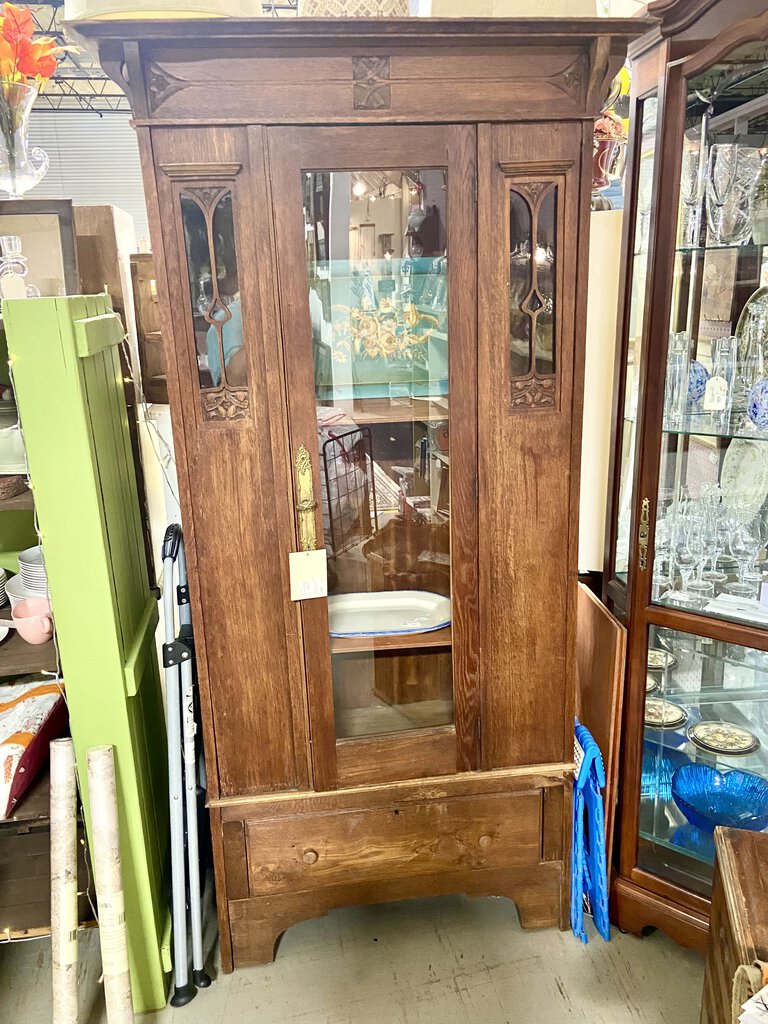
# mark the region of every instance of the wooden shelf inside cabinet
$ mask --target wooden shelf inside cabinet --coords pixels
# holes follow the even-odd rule
[[[7,511],[28,511],[34,509],[34,501],[32,492],[29,488],[23,492],[13,497],[5,499],[0,499],[0,512]]]
[[[377,636],[331,637],[331,654],[358,653],[383,650],[388,651],[405,650],[409,651],[451,647],[451,626],[449,625],[441,629],[430,632],[409,634]]]
[[[9,635],[0,644],[0,678],[5,678],[45,671],[55,671],[57,666],[56,651],[53,641],[38,645],[29,644],[21,638],[15,630],[10,630]],[[4,614],[10,615],[10,611],[6,609]]]
[[[449,410],[447,397],[436,396],[401,400],[384,398],[357,399],[349,402],[341,401],[335,403],[334,408],[342,409],[345,414],[344,418],[331,424],[332,426],[382,424],[387,423],[449,421]]]

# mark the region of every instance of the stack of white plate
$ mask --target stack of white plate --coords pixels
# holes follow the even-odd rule
[[[30,597],[39,596],[41,595],[28,591],[24,585],[20,575],[16,575],[9,578],[5,585],[5,591],[6,597],[10,602],[11,608],[15,607],[19,602]]]
[[[18,557],[21,580],[26,590],[35,596],[46,596],[48,591],[48,583],[40,545],[21,551]]]

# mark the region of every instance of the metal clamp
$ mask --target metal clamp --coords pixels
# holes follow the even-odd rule
[[[168,668],[181,664],[182,661],[186,661],[190,659],[192,655],[191,648],[185,643],[179,640],[176,640],[162,645],[163,667]]]

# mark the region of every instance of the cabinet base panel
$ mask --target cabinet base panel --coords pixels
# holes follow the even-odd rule
[[[642,937],[644,930],[651,927],[659,929],[680,946],[706,954],[709,925],[707,917],[688,908],[663,898],[642,888],[623,878],[615,878],[611,889],[610,914],[612,922],[623,931]]]
[[[278,940],[289,927],[302,921],[322,916],[335,908],[462,893],[471,896],[500,896],[509,898],[517,907],[522,927],[526,929],[561,927],[567,911],[564,881],[564,865],[560,862],[543,862],[539,865],[499,870],[484,870],[391,880],[379,884],[359,883],[326,888],[318,891],[255,897],[228,901],[233,968],[271,963],[274,959]],[[222,964],[226,973],[230,965]]]

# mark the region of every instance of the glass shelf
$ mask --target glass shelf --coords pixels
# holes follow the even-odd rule
[[[721,438],[727,440],[738,438],[763,441],[768,441],[768,431],[758,429],[748,421],[745,413],[734,413],[726,430],[716,428],[712,423],[711,413],[706,412],[688,414],[680,428],[674,428],[664,425],[662,431],[665,435],[695,436]]]
[[[678,246],[675,251],[680,254],[718,252],[723,252],[736,250],[753,253],[758,252],[763,249],[763,245],[752,242],[748,243],[692,246]]]

